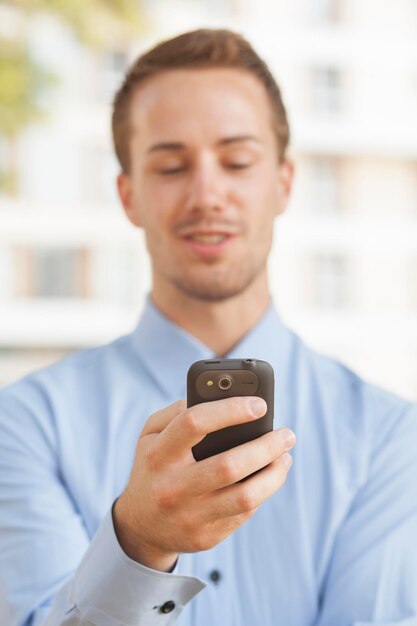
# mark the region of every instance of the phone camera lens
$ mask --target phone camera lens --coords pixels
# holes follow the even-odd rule
[[[228,377],[221,377],[218,383],[219,387],[223,390],[226,390],[230,388],[232,383],[232,380]]]

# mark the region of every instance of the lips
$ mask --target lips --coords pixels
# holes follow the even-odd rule
[[[190,240],[205,244],[217,244],[225,240],[229,235],[225,233],[197,233],[186,236],[186,238]]]
[[[234,234],[221,231],[197,231],[183,235],[183,240],[188,246],[192,250],[200,256],[210,256],[217,255],[224,252],[229,247],[236,236]]]

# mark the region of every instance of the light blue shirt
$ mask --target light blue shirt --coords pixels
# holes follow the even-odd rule
[[[338,362],[314,352],[282,323],[273,303],[262,318],[226,356],[233,358],[258,358],[270,361],[275,371],[275,428],[286,426],[296,432],[297,442],[287,483],[260,507],[254,516],[223,542],[206,552],[181,554],[173,573],[158,572],[132,561],[122,552],[114,533],[110,508],[128,480],[138,436],[147,418],[155,411],[186,395],[186,372],[193,361],[216,357],[212,350],[173,323],[157,310],[149,297],[135,332],[104,346],[74,353],[48,368],[33,373],[0,391],[0,626],[80,626],[146,626],[175,624],[179,626],[350,626],[363,624],[417,626],[417,406],[366,382]],[[173,610],[164,614],[158,607],[165,605]]]

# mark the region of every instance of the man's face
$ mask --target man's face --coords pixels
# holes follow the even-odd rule
[[[290,163],[278,164],[276,139],[272,127],[272,112],[264,87],[257,79],[247,72],[222,68],[221,69],[171,70],[153,77],[137,90],[132,101],[131,114],[132,133],[130,147],[131,171],[129,176],[120,175],[118,181],[120,195],[129,219],[137,226],[144,227],[148,251],[151,257],[154,287],[163,287],[167,282],[189,296],[207,301],[220,301],[239,294],[266,271],[266,262],[272,239],[274,217],[285,209],[291,181]]]

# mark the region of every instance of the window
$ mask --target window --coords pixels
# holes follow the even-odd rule
[[[320,114],[331,114],[340,113],[342,106],[342,79],[340,70],[336,68],[326,67],[324,68],[315,68],[312,70],[311,97],[311,103],[313,111]]]
[[[335,254],[320,254],[314,258],[313,265],[313,297],[314,305],[319,308],[334,309],[343,309],[347,307],[349,303],[348,292],[348,273],[347,260],[342,256]]]
[[[28,298],[83,298],[87,296],[88,286],[88,252],[83,249],[66,249],[47,247],[28,249],[20,249],[16,251],[18,260],[18,296]]]
[[[312,16],[314,20],[321,21],[336,22],[340,20],[341,14],[341,0],[311,0],[311,3],[309,4]]]
[[[324,214],[330,214],[339,212],[341,208],[341,163],[337,157],[322,157],[318,156],[311,159],[308,172],[309,176],[309,201],[310,207],[315,213]]]

